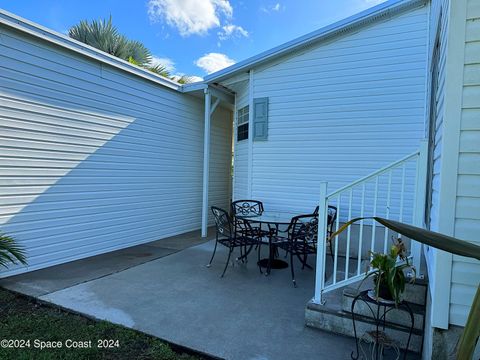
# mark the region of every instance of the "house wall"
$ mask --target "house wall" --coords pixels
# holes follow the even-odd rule
[[[428,88],[429,92],[427,96],[428,116],[429,120],[426,125],[426,132],[429,132],[429,121],[435,122],[434,128],[435,133],[433,143],[429,144],[433,152],[432,179],[429,185],[432,189],[431,204],[428,214],[430,222],[429,226],[431,230],[439,232],[446,223],[440,220],[440,208],[446,208],[445,199],[441,199],[442,175],[446,174],[441,167],[449,164],[443,162],[444,121],[445,116],[446,90],[446,70],[450,4],[450,0],[433,0],[430,5],[428,63]],[[431,301],[431,310],[430,314],[432,326],[444,328],[448,328],[448,322],[449,284],[451,273],[451,256],[434,248],[424,246],[429,283],[429,294],[434,297]],[[436,93],[435,99],[431,99],[433,65],[432,64],[434,50],[437,40],[439,44],[439,54],[438,58]],[[432,330],[427,328],[426,338],[430,338],[428,332]],[[447,181],[443,175],[443,182]],[[435,117],[431,118],[433,112]],[[429,109],[433,105],[434,109]]]
[[[457,35],[458,41],[464,41],[464,54],[461,72],[463,76],[458,156],[458,169],[454,233],[456,237],[474,242],[480,246],[478,235],[480,227],[480,3],[476,0],[467,0],[463,21],[466,25],[464,40]],[[466,321],[475,292],[480,280],[480,261],[453,255],[450,304],[450,323],[463,326]]]
[[[280,59],[254,70],[253,75],[253,98],[269,97],[268,141],[254,141],[252,148],[252,190],[248,197],[263,200],[267,209],[301,212],[312,211],[318,202],[320,181],[328,181],[330,192],[419,149],[419,141],[424,137],[427,9],[418,8],[385,21],[380,21],[354,32]],[[246,171],[235,172],[237,183],[245,183]],[[245,162],[249,151],[240,153],[236,151],[236,162]],[[408,179],[412,183],[414,175],[410,171]],[[373,197],[373,191],[368,191],[367,196]],[[248,141],[235,146],[247,146]],[[400,180],[395,175],[393,182]],[[240,187],[236,184],[236,191],[240,191]]]
[[[248,153],[249,149],[248,140],[237,142],[235,136],[234,163],[234,189],[233,196],[234,200],[248,199],[250,197],[248,191]],[[236,97],[236,110],[240,109],[249,104],[248,92],[249,88],[249,81],[243,81],[235,87]]]
[[[150,241],[200,228],[201,223],[204,101],[167,88],[144,79],[2,25],[0,29],[0,167],[0,230],[14,236],[27,250],[29,264],[28,271]],[[210,205],[228,207],[231,151],[231,112],[219,107],[214,114],[212,126]],[[0,276],[8,276],[28,269],[14,266],[8,271],[1,271]]]
[[[438,108],[443,118],[441,142],[439,157],[443,160],[439,163],[438,182],[432,185],[438,189],[438,194],[433,200],[431,216],[431,229],[466,240],[478,242],[478,231],[480,227],[480,140],[480,129],[478,120],[480,116],[480,4],[475,0],[460,0],[452,1],[432,1],[432,29],[440,18],[444,24],[441,31],[443,44],[441,52],[443,67],[441,68],[443,81],[441,104]],[[480,277],[480,263],[474,260],[431,249],[427,253],[427,262],[429,270],[430,293],[432,303],[429,313],[433,328],[426,328],[426,344],[425,353],[426,358],[455,359],[455,346],[466,320]]]

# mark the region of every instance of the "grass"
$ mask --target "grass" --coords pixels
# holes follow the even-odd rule
[[[104,321],[97,321],[48,305],[38,303],[27,297],[10,292],[0,288],[0,339],[20,339],[25,340],[24,347],[20,349],[5,348],[0,345],[0,359],[107,359],[148,359],[171,360],[177,359],[186,360],[202,359],[202,357],[183,353],[157,338],[147,335],[143,333]],[[40,341],[61,344],[61,348],[40,349]],[[96,344],[101,339],[111,340],[112,347],[107,349],[99,349]],[[86,348],[66,348],[67,344],[72,346],[75,341],[82,342],[75,344],[88,346]],[[26,340],[30,340],[28,347]]]

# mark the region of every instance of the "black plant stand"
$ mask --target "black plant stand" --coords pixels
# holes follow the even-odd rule
[[[385,328],[387,323],[386,316],[392,309],[401,309],[407,312],[410,316],[411,324],[409,331],[408,338],[403,358],[405,360],[406,358],[414,326],[414,317],[413,312],[407,302],[403,301],[396,305],[394,302],[386,301],[381,299],[377,300],[368,295],[370,290],[366,290],[361,292],[353,299],[351,307],[353,326],[356,344],[356,355],[353,350],[350,357],[354,360],[358,360],[360,348],[364,351],[359,342],[364,341],[371,344],[371,358],[377,360],[383,352],[385,348],[393,348],[397,353],[397,360],[399,357],[400,351],[396,343],[386,335]],[[366,332],[359,340],[357,334],[354,308],[358,301],[364,302],[368,307],[372,315],[374,322],[374,330]]]

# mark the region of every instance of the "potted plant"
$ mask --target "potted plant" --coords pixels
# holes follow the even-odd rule
[[[354,223],[358,221],[371,219],[377,221],[382,225],[404,236],[422,243],[423,244],[457,255],[480,260],[480,247],[471,241],[461,240],[453,237],[414,226],[393,220],[379,217],[363,217],[350,220],[329,237],[333,239]],[[457,360],[472,359],[478,340],[480,339],[480,286],[478,286],[461,338],[457,345]]]
[[[405,290],[406,281],[404,270],[411,269],[414,275],[416,269],[409,263],[409,259],[406,255],[406,249],[405,245],[400,238],[394,241],[389,253],[385,254],[382,253],[370,252],[371,256],[370,266],[374,271],[367,272],[364,281],[369,277],[373,277],[374,285],[374,297],[377,301],[382,300],[392,301],[398,304],[401,300],[402,295]],[[415,281],[413,276],[412,281]]]

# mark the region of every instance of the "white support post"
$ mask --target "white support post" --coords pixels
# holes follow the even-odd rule
[[[322,294],[325,280],[325,262],[326,246],[327,224],[327,186],[328,186],[327,182],[320,182],[319,209],[318,227],[317,248],[316,268],[315,291],[313,302],[317,304],[323,304]]]
[[[416,173],[416,189],[414,211],[413,225],[419,227],[423,228],[424,226],[425,207],[426,199],[428,155],[428,144],[427,140],[422,140],[420,146],[419,157],[418,157]],[[421,254],[422,250],[422,244],[416,241],[411,241],[411,253],[413,260],[413,265],[417,271],[417,275],[420,275]]]
[[[203,191],[202,208],[202,212],[201,237],[207,237],[208,217],[208,202],[209,180],[209,171],[210,149],[210,133],[211,111],[211,94],[208,88],[205,91],[205,99],[204,132],[204,142],[203,175]]]

